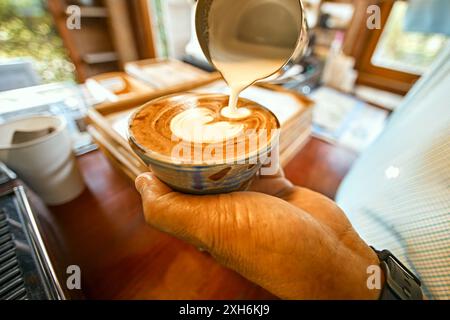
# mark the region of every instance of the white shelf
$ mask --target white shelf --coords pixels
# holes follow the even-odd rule
[[[95,64],[113,62],[118,61],[118,56],[116,52],[100,52],[96,53],[90,53],[83,55],[83,61],[88,64]]]

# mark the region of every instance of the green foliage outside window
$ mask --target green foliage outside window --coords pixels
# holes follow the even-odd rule
[[[450,40],[447,36],[440,34],[429,34],[414,32],[408,32],[404,30],[404,23],[408,8],[408,3],[403,1],[396,1],[391,12],[384,31],[372,59],[372,64],[382,67],[414,74],[420,75],[427,71],[440,52],[446,47]]]
[[[35,68],[44,83],[48,83],[58,81],[74,81],[74,66],[69,60],[61,39],[57,33],[54,26],[52,17],[46,9],[46,2],[43,0],[0,0],[0,61],[3,59],[28,57],[33,59]]]
[[[153,16],[152,17],[156,23],[155,24],[157,32],[156,35],[156,45],[159,56],[167,58],[169,55],[168,42],[165,25],[164,16],[164,6],[162,2],[163,0],[152,0],[152,12]]]

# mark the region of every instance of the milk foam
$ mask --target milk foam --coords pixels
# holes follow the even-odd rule
[[[172,119],[170,125],[171,132],[179,139],[193,143],[217,143],[228,140],[240,135],[244,130],[244,124],[237,124],[226,121],[214,122],[214,112],[206,108],[194,108],[183,111]]]
[[[213,61],[218,70],[221,72],[223,77],[229,86],[231,91],[229,105],[229,115],[235,113],[235,116],[228,116],[232,118],[236,117],[239,118],[237,104],[240,93],[245,89],[256,81],[270,75],[279,69],[284,65],[285,60],[270,57],[271,53],[275,56],[282,54],[285,50],[264,48],[266,54],[270,56],[266,58],[254,58],[255,52],[262,49],[259,45],[251,45],[239,43],[234,45],[239,45],[243,53],[239,55],[233,55],[228,52],[224,53],[220,48],[211,49],[213,56]],[[224,44],[230,47],[234,46],[230,44]]]
[[[251,111],[248,109],[244,107],[238,108],[235,111],[232,106],[227,106],[229,107],[226,107],[221,110],[221,114],[222,116],[227,118],[236,120],[245,118],[251,115]]]

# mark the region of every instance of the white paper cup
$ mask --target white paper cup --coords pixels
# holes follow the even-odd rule
[[[61,117],[51,116],[34,116],[16,119],[0,125],[0,160],[13,170],[49,205],[58,205],[69,202],[79,196],[84,189],[84,183],[76,163],[75,157],[72,152],[72,143],[65,119]],[[11,143],[15,131],[36,131],[43,130],[50,127],[55,130],[51,133],[28,142],[16,144]]]

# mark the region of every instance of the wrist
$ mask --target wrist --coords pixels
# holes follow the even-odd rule
[[[385,284],[385,276],[380,264],[380,260],[374,251],[369,247],[364,244],[364,248],[354,251],[348,249],[342,251],[343,256],[340,258],[339,267],[342,273],[341,278],[336,280],[341,281],[339,286],[340,290],[339,299],[374,300],[378,300]]]

